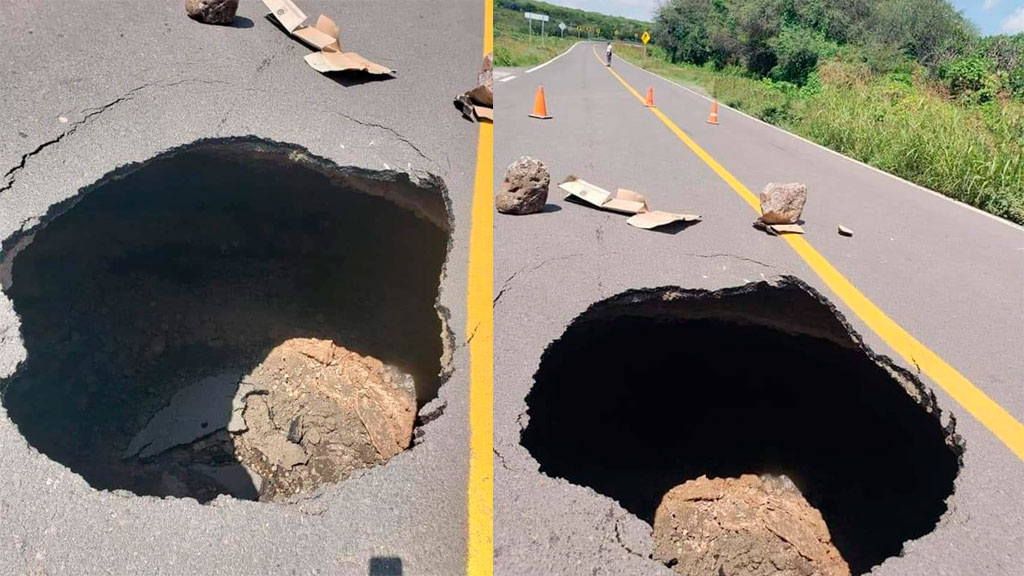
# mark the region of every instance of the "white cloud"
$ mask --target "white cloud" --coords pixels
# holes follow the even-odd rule
[[[1023,6],[1016,9],[1002,24],[1002,31],[1006,33],[1013,34],[1024,32],[1024,6]]]
[[[989,11],[996,7],[999,4],[1000,0],[986,0],[983,2],[982,9],[985,11]]]

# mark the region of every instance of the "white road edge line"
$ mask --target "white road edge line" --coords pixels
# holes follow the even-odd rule
[[[806,143],[878,173],[889,177],[981,215],[1021,231],[1024,231],[1024,227],[942,194],[919,185],[850,157],[771,124],[719,102],[720,107],[729,109],[754,121],[769,127]],[[713,99],[690,88],[638,66],[616,55],[616,59],[642,71],[658,78],[711,102]]]
[[[497,81],[502,82],[506,82],[516,78],[516,76],[515,75],[512,75],[501,78]]]
[[[541,64],[527,70],[524,72],[527,74],[531,73],[544,67],[550,64],[556,60],[560,58],[574,49],[578,45],[584,41],[578,41],[572,46],[564,52],[545,62]]]

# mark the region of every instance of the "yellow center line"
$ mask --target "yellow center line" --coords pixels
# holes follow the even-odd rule
[[[470,363],[470,456],[467,489],[467,575],[472,576],[489,576],[493,574],[493,306],[493,125],[482,121],[479,125],[479,134],[474,187],[468,268],[466,333],[469,337]],[[492,51],[492,0],[485,0],[483,55]]]
[[[1024,461],[1024,426],[1007,411],[978,388],[968,379],[889,317],[863,294],[801,235],[783,235],[784,240],[845,304],[899,355],[933,380],[958,403],[986,427],[1020,459]],[[760,204],[757,197],[657,108],[651,106],[650,111],[737,193],[760,216]],[[608,71],[641,103],[646,100],[615,71],[607,66]],[[593,50],[596,60],[604,65],[597,53]]]

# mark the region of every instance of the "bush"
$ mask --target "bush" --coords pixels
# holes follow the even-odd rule
[[[1009,73],[1007,82],[1008,88],[1013,96],[1024,100],[1024,64],[1021,64]]]
[[[990,64],[988,60],[976,57],[958,57],[940,66],[939,75],[946,83],[952,95],[957,96],[982,90],[986,87],[986,80],[990,73]]]

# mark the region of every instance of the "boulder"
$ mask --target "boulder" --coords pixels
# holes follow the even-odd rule
[[[708,478],[704,476],[675,487],[665,495],[656,512],[654,526],[655,558],[671,566],[676,572],[693,576],[770,576],[850,576],[849,568],[831,541],[830,533],[820,513],[808,504],[794,484],[785,476],[766,476],[744,475],[738,478]]]
[[[235,453],[239,461],[262,478],[260,501],[284,501],[296,494],[310,492],[322,484],[342,481],[357,470],[380,465],[410,446],[416,412],[416,394],[412,378],[372,357],[362,356],[325,340],[299,338],[286,341],[274,349],[243,381],[253,389],[244,398],[244,430],[233,435]]]
[[[210,24],[232,24],[238,7],[238,0],[185,0],[185,6],[186,12],[189,17],[198,21]]]
[[[769,183],[759,195],[762,213],[760,220],[767,224],[795,224],[799,221],[806,199],[807,190],[805,185],[799,183],[779,184]]]
[[[546,204],[550,182],[550,175],[544,163],[531,157],[523,156],[508,166],[501,188],[495,199],[496,207],[499,212],[511,214],[529,214],[543,211]]]

